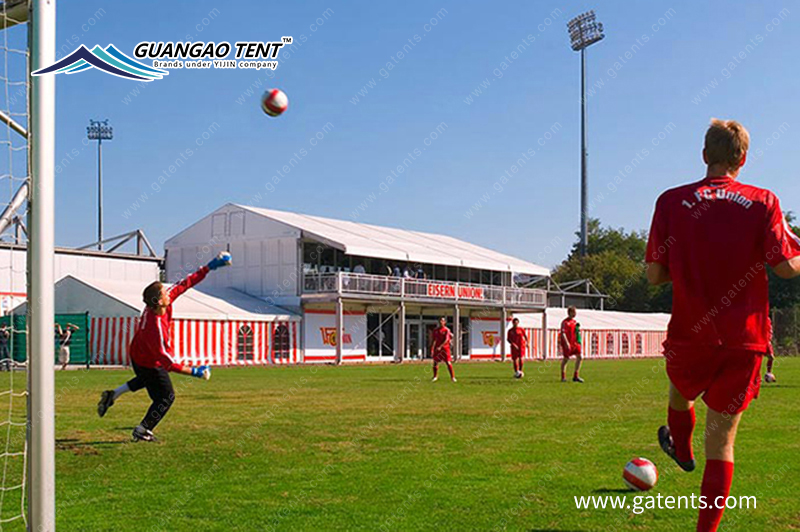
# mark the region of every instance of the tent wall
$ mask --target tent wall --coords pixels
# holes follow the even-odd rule
[[[305,339],[304,362],[311,363],[333,363],[336,359],[336,319],[334,310],[320,309],[305,309],[304,315]],[[365,311],[346,310],[343,317],[343,329],[342,360],[346,362],[366,362],[367,340],[367,320]]]
[[[583,356],[588,359],[603,358],[633,358],[656,357],[662,355],[662,345],[666,338],[666,331],[647,331],[608,329],[595,330],[591,329],[582,329],[583,345]],[[531,347],[528,354],[528,358],[541,358],[542,337],[541,329],[526,329]],[[548,358],[561,357],[561,351],[558,330],[548,329]]]
[[[172,339],[175,361],[186,365],[250,365],[287,364],[299,362],[298,343],[298,323],[282,321],[275,322],[253,321],[177,319],[173,321]],[[139,318],[121,317],[93,317],[92,322],[92,359],[94,364],[125,365],[130,364],[128,349]]]
[[[126,316],[104,317],[91,316],[91,327],[90,348],[92,363],[98,365],[128,365],[128,347],[133,337],[138,318]]]
[[[585,358],[635,358],[660,356],[662,352],[662,345],[666,337],[666,331],[648,331],[632,329],[582,329],[583,342],[583,354]],[[472,318],[470,326],[471,360],[501,360],[500,339],[505,337],[505,331],[500,332],[500,318]],[[540,328],[524,327],[530,343],[525,357],[529,359],[541,358],[542,333]],[[548,358],[561,357],[561,350],[559,342],[559,331],[548,326]],[[511,352],[510,345],[506,343],[506,352],[509,357]]]

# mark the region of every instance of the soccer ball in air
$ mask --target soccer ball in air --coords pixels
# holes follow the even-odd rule
[[[623,479],[626,485],[631,489],[637,491],[647,491],[654,487],[658,478],[658,472],[656,467],[649,459],[641,458],[635,458],[628,462],[625,467],[623,473]]]
[[[772,373],[766,373],[764,376],[764,378],[765,382],[770,383],[774,383],[776,382],[776,378],[774,374]]]
[[[262,95],[261,102],[262,110],[271,117],[276,117],[282,114],[288,108],[288,98],[284,92],[278,89],[269,89]]]

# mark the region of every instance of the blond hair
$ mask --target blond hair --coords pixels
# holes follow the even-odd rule
[[[722,164],[732,171],[740,167],[742,159],[748,150],[750,139],[748,131],[739,122],[732,120],[721,120],[713,118],[705,136],[705,147],[706,161],[708,165]]]

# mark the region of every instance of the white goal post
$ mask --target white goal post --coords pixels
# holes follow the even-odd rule
[[[30,440],[28,461],[30,465],[28,509],[30,531],[55,531],[55,416],[54,393],[54,213],[55,179],[54,164],[55,142],[55,75],[30,76],[30,72],[49,66],[55,62],[56,0],[31,0],[29,35],[29,76],[30,82],[29,149],[30,187],[28,228],[29,232],[28,253],[29,348],[28,353]]]
[[[32,531],[50,532],[55,530],[55,427],[54,382],[54,215],[55,75],[32,77],[29,73],[55,63],[55,36],[56,14],[55,0],[8,0],[0,4],[0,30],[28,22],[27,39],[28,66],[26,76],[28,92],[28,129],[14,120],[14,113],[0,111],[0,119],[7,127],[23,137],[27,137],[29,182],[24,183],[20,191],[27,189],[28,214],[27,293],[29,313],[27,319],[28,390],[27,399],[27,528]],[[16,197],[9,202],[8,209],[16,210],[21,202]],[[4,78],[7,90],[9,80]]]

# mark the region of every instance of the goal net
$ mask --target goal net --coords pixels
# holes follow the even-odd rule
[[[2,202],[0,264],[2,291],[0,306],[3,316],[0,320],[0,415],[0,531],[25,530],[27,526],[26,504],[27,456],[27,362],[19,353],[23,353],[27,338],[27,327],[11,314],[14,308],[24,300],[26,289],[26,264],[21,250],[26,245],[25,224],[27,212],[28,156],[28,35],[27,15],[24,2],[5,2],[0,7],[0,18],[3,30],[0,36],[0,82],[0,111],[4,120],[0,125],[0,202]]]
[[[0,0],[0,175],[0,531],[34,530],[51,531],[55,529],[54,412],[53,200],[54,196],[54,81],[51,76],[31,77],[30,73],[55,61],[55,0]],[[25,302],[25,315],[14,310]]]

